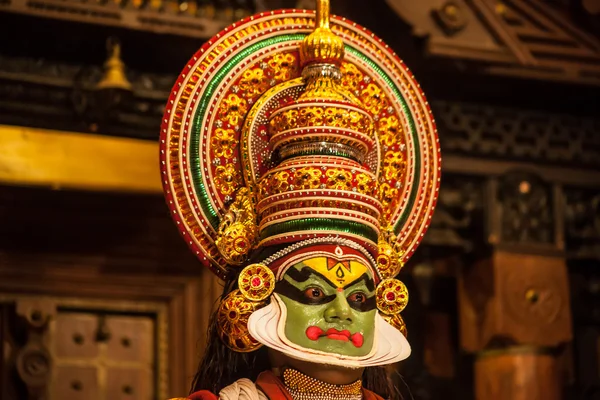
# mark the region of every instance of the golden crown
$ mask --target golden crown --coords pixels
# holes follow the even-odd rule
[[[426,100],[414,77],[392,51],[372,33],[354,23],[329,15],[329,1],[317,0],[316,15],[309,11],[283,10],[250,17],[229,27],[209,41],[190,61],[175,84],[165,116],[161,138],[161,157],[166,197],[183,236],[202,262],[222,277],[235,276],[255,249],[318,238],[337,238],[355,242],[377,259],[381,278],[394,276],[419,244],[434,208],[439,185],[440,161],[436,129]]]

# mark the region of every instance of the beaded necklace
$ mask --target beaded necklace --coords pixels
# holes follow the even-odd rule
[[[295,400],[336,400],[340,399],[347,400],[362,400],[362,381],[358,380],[350,384],[344,385],[336,385],[323,382],[308,376],[294,369],[287,368],[283,372],[282,379],[291,396]]]

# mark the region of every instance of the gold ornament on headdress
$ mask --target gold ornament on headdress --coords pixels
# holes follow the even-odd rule
[[[311,34],[304,38],[300,48],[300,56],[302,65],[307,65],[311,63],[340,63],[344,57],[344,44],[341,38],[340,38],[330,30],[330,9],[329,0],[316,0],[316,28]]]
[[[349,102],[362,108],[360,101],[352,94],[346,90],[339,84],[342,77],[340,67],[345,53],[343,40],[330,29],[330,19],[329,0],[317,0],[315,28],[311,34],[304,38],[300,46],[300,60],[303,68],[302,75],[306,80],[306,87],[304,92],[297,101],[314,99],[319,100],[340,101],[345,103]]]
[[[235,201],[231,205],[227,213],[221,221],[219,225],[218,234],[216,245],[223,258],[231,265],[240,265],[245,262],[248,254],[257,242],[258,230],[256,223],[256,216],[253,201],[250,193],[247,188],[242,188],[237,192]]]
[[[393,278],[398,275],[398,274],[404,266],[400,255],[394,245],[396,242],[396,236],[393,232],[392,228],[388,227],[381,230],[378,245],[377,267],[382,279]]]

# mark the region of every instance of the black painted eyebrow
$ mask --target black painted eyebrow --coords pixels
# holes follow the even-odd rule
[[[345,290],[359,283],[359,282],[364,280],[366,286],[369,291],[373,291],[375,290],[375,286],[374,281],[371,277],[369,277],[367,273],[363,273],[363,275],[362,275],[354,281],[347,285],[343,288]]]
[[[328,283],[334,290],[337,286],[324,276],[311,268],[306,266],[304,266],[301,270],[297,270],[297,269],[293,267],[289,268],[286,274],[290,276],[293,280],[299,283],[305,282],[309,279],[311,275],[313,275],[323,280]]]

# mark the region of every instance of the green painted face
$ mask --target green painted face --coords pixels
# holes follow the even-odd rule
[[[278,282],[275,290],[280,296],[287,309],[287,318],[285,324],[285,336],[293,343],[303,347],[348,356],[363,356],[369,354],[373,347],[375,318],[376,314],[375,289],[372,273],[364,264],[357,261],[340,261],[331,257],[315,257],[290,267],[282,280]]]

